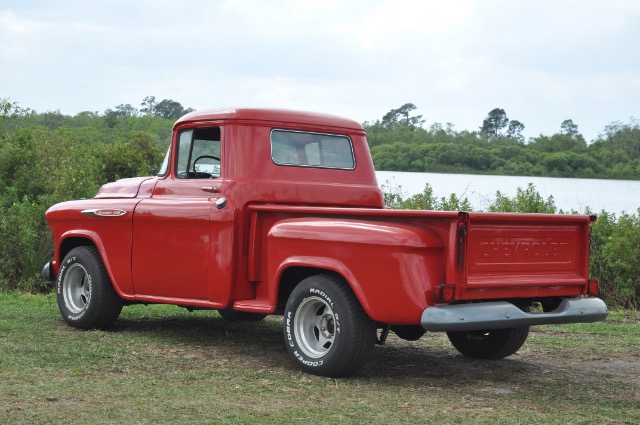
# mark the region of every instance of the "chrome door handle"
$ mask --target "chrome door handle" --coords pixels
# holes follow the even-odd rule
[[[200,189],[206,192],[217,193],[220,191],[219,187],[209,186],[205,186]]]

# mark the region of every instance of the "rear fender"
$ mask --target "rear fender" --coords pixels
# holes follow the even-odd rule
[[[291,267],[305,267],[326,270],[340,274],[347,282],[369,316],[375,321],[393,324],[419,324],[422,312],[427,305],[432,305],[434,288],[443,282],[444,274],[442,263],[443,253],[443,241],[437,234],[429,229],[392,222],[368,221],[337,218],[297,218],[283,220],[275,224],[268,233],[268,275],[272,276],[270,292],[272,302],[276,303],[282,274]]]

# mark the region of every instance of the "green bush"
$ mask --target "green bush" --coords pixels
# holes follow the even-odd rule
[[[492,212],[508,212],[531,213],[548,213],[552,214],[558,212],[552,195],[545,200],[537,191],[533,183],[529,183],[526,189],[518,188],[515,197],[511,198],[504,195],[499,191],[496,192],[496,200],[490,205],[488,210]]]
[[[624,213],[617,218],[614,214],[603,212],[591,227],[591,266],[590,270],[593,276],[599,280],[602,293],[610,306],[617,306],[637,309],[640,299],[640,251],[640,209],[637,214],[631,215]]]
[[[401,186],[397,185],[387,180],[382,186],[385,203],[389,207],[397,209],[429,210],[452,211],[472,211],[472,208],[467,198],[459,199],[456,194],[452,194],[448,197],[437,198],[433,193],[433,188],[427,183],[424,188],[422,193],[417,194],[405,199],[405,195]]]
[[[40,272],[44,264],[53,257],[53,243],[51,234],[44,217],[47,208],[56,203],[68,200],[94,197],[101,184],[121,178],[156,174],[164,155],[155,135],[144,131],[100,128],[105,134],[99,135],[98,127],[69,127],[64,125],[71,118],[49,112],[44,118],[51,124],[49,128],[33,122],[43,120],[43,115],[0,117],[0,290],[15,290],[27,292],[37,292],[49,290],[51,285],[40,280]],[[140,117],[140,121],[156,124],[158,118]],[[166,134],[166,126],[157,126],[162,133]],[[95,120],[95,115],[80,118]]]
[[[25,196],[21,201],[14,203],[3,211],[0,223],[0,282],[0,288],[6,290],[18,290],[30,292],[39,292],[47,289],[50,285],[40,280],[40,271],[45,263],[51,259],[53,251],[53,240],[50,232],[43,218],[47,207],[32,200]]]

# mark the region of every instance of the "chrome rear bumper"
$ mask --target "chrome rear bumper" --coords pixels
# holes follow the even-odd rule
[[[605,320],[609,314],[604,302],[598,298],[577,298],[575,299],[564,299],[555,311],[544,313],[529,313],[521,310],[513,304],[506,302],[488,302],[439,306],[430,307],[424,310],[421,320],[421,326],[428,331],[463,331],[507,328],[548,324],[588,323]]]

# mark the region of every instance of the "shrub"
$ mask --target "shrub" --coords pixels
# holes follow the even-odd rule
[[[640,299],[640,257],[638,253],[640,249],[640,209],[637,214],[631,215],[624,213],[618,218],[613,214],[602,212],[597,222],[593,223],[591,229],[591,253],[590,270],[593,276],[599,280],[602,294],[609,305],[637,309]]]
[[[150,134],[137,131],[131,133],[114,144],[78,139],[78,132],[70,128],[60,127],[54,130],[39,128],[21,130],[0,139],[0,290],[17,290],[29,292],[40,292],[52,287],[39,279],[40,271],[44,264],[53,257],[53,240],[44,216],[46,209],[56,203],[72,199],[89,198],[94,196],[100,185],[112,179],[155,174],[162,159],[162,153]]]
[[[496,199],[489,207],[489,211],[494,212],[509,212],[532,213],[550,213],[552,214],[558,212],[552,195],[545,200],[538,192],[533,183],[529,183],[526,189],[518,188],[515,198],[510,198],[497,191],[496,195]]]
[[[472,208],[467,198],[459,199],[456,194],[452,194],[448,197],[437,198],[433,193],[433,188],[427,183],[424,188],[422,193],[417,194],[405,199],[405,195],[400,185],[396,185],[388,180],[382,187],[385,203],[388,207],[398,209],[427,210],[450,211],[472,211]]]
[[[6,290],[20,290],[30,292],[39,292],[51,288],[49,284],[40,280],[39,276],[43,265],[52,258],[53,242],[51,234],[43,219],[46,208],[25,196],[21,201],[14,203],[3,212],[0,222],[0,273],[0,288]]]

